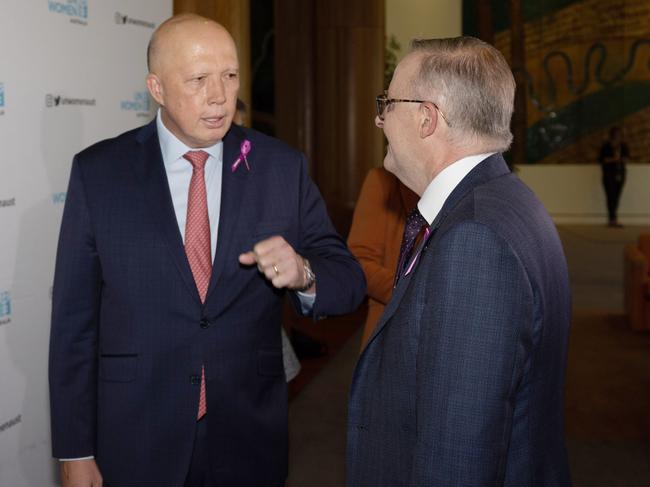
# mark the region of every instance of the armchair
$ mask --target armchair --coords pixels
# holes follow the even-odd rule
[[[624,260],[625,309],[631,328],[635,330],[650,330],[650,234],[640,234],[637,244],[630,244],[625,247]]]

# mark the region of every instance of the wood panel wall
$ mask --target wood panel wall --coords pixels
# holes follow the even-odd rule
[[[305,152],[310,160],[310,172],[332,211],[342,216],[333,215],[335,221],[343,219],[343,232],[366,173],[371,168],[382,164],[384,154],[383,133],[374,126],[374,99],[383,89],[385,25],[385,0],[273,0],[275,13],[275,121],[276,136]],[[242,69],[242,98],[250,105],[250,0],[174,0],[174,13],[193,12],[218,20],[232,33],[240,49],[240,62]]]
[[[384,154],[383,133],[374,126],[374,99],[383,89],[385,26],[385,0],[276,0],[276,115],[279,136],[305,151],[312,163],[312,175],[336,219],[336,212],[351,213],[365,175],[369,169],[382,164]]]

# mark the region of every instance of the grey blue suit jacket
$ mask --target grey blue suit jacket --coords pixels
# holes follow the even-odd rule
[[[154,121],[146,126],[99,143],[78,154],[74,159],[61,229],[54,284],[50,361],[50,383],[53,453],[56,458],[72,458],[95,455],[107,487],[181,487],[188,470],[196,424],[201,368],[205,366],[207,393],[207,429],[211,443],[207,458],[218,485],[257,486],[282,486],[287,473],[287,395],[280,334],[281,304],[285,291],[274,288],[255,268],[239,265],[238,254],[251,249],[257,241],[277,234],[285,238],[298,252],[308,258],[317,277],[317,294],[313,309],[315,317],[352,311],[365,296],[365,282],[361,269],[332,227],[318,190],[308,176],[304,156],[284,144],[256,132],[233,125],[225,137],[221,208],[216,255],[205,305],[199,298],[175,217]],[[233,173],[230,169],[245,138],[251,142],[250,171],[243,164]]]
[[[510,172],[500,154],[485,159],[468,174],[450,195],[432,226],[433,235],[424,243],[416,268],[399,283],[375,331],[358,361],[351,388],[347,447],[348,487],[494,487],[562,487],[570,485],[564,438],[563,395],[570,316],[570,294],[566,262],[558,235],[545,209],[529,189]]]

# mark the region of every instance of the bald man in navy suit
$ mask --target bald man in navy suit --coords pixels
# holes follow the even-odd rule
[[[61,460],[63,485],[127,487],[283,486],[287,473],[287,392],[283,366],[280,327],[283,296],[289,294],[299,312],[317,317],[354,311],[366,294],[363,272],[333,228],[319,192],[308,176],[306,160],[300,153],[260,133],[232,124],[239,85],[239,67],[235,43],[220,24],[194,15],[181,15],[168,20],[155,31],[149,47],[148,89],[161,108],[152,123],[94,145],[74,157],[61,229],[54,285],[50,356],[50,379],[53,455]]]

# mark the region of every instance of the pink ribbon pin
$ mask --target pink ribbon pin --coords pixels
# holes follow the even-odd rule
[[[248,171],[250,171],[250,167],[247,160],[247,156],[251,150],[252,146],[250,140],[246,139],[240,144],[240,154],[231,167],[231,172],[235,172],[238,167],[243,160]]]

